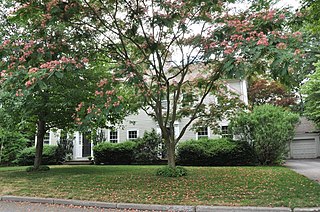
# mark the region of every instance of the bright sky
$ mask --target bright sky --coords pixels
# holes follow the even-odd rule
[[[280,0],[279,3],[276,4],[280,7],[287,6],[288,6],[288,5],[293,7],[293,9],[296,9],[300,7],[300,5],[299,0]]]

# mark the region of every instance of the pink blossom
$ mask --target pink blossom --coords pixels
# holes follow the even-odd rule
[[[82,102],[80,103],[79,103],[76,109],[77,112],[80,111],[83,106],[83,102]]]
[[[296,49],[294,53],[294,55],[300,55],[301,54],[301,50],[300,49]]]
[[[38,51],[37,52],[41,54],[44,54],[45,53],[44,48],[40,48],[36,50]]]
[[[103,91],[97,91],[99,90],[95,91],[95,96],[101,96],[102,97],[104,93]]]
[[[118,101],[116,102],[115,103],[114,101],[113,106],[116,107],[120,105],[120,102]]]
[[[22,94],[22,89],[19,89],[17,90],[15,95],[18,97],[20,96],[24,96],[23,92]]]
[[[108,83],[108,80],[106,79],[101,79],[99,83],[97,83],[98,88],[99,87],[102,87]]]
[[[10,40],[8,39],[3,42],[3,46],[5,46],[9,44],[10,44]]]
[[[19,58],[19,62],[25,62],[26,60],[24,56],[23,56]]]
[[[89,59],[87,58],[83,58],[82,61],[84,63],[88,63],[89,61]]]
[[[87,108],[87,112],[88,114],[92,112],[92,110],[90,106]]]
[[[36,82],[36,78],[33,77],[32,79],[27,81],[25,84],[25,85],[27,88],[31,86]]]
[[[227,54],[228,55],[233,53],[235,51],[230,47],[229,47],[224,50],[224,54]]]
[[[15,63],[10,63],[9,67],[8,68],[8,69],[12,69],[15,65]]]
[[[1,77],[4,77],[6,74],[6,70],[2,70],[0,74]]]
[[[109,106],[108,102],[104,104],[105,108],[108,109],[109,107]]]
[[[284,15],[283,13],[279,15],[279,19],[285,19],[285,13]]]
[[[111,95],[115,92],[113,91],[111,91],[109,90],[104,93],[107,95]]]
[[[39,69],[35,67],[30,69],[29,70],[28,72],[29,74],[36,73]]]
[[[76,66],[76,68],[80,69],[81,68],[84,66],[80,63],[77,63]]]
[[[269,45],[267,37],[265,35],[263,36],[258,40],[257,45],[261,45],[268,46]]]
[[[282,43],[278,43],[276,46],[276,48],[281,49],[286,49],[287,47],[287,45],[285,43],[281,42]]]
[[[297,31],[293,33],[293,37],[299,37],[303,34],[299,31]]]

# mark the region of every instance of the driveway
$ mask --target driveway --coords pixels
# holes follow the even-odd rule
[[[285,164],[285,165],[298,173],[303,175],[307,177],[312,180],[317,181],[319,184],[320,182],[320,159],[303,159],[299,160],[287,160]]]

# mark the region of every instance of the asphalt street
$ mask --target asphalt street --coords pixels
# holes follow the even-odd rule
[[[129,210],[111,209],[107,209],[91,207],[87,207],[75,206],[68,205],[46,204],[36,203],[20,202],[16,202],[0,201],[0,212],[104,212],[108,211],[109,212],[136,211],[138,212],[138,210]]]

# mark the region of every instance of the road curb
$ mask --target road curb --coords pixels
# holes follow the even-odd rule
[[[293,212],[320,212],[320,207],[318,208],[297,208],[293,209]]]
[[[117,206],[118,209],[128,209],[141,210],[160,211],[172,211],[191,212],[195,212],[195,206],[191,206],[175,205],[162,205],[144,204],[140,204],[122,203],[118,203]]]
[[[55,204],[64,205],[70,205],[101,208],[118,209],[140,210],[157,211],[166,211],[201,212],[248,212],[252,211],[257,212],[320,212],[320,207],[306,208],[297,208],[293,209],[286,207],[240,207],[218,206],[199,206],[177,205],[166,205],[146,204],[124,203],[113,203],[93,201],[71,200],[66,199],[44,198],[31,197],[11,196],[0,196],[0,201],[22,202],[39,203]]]
[[[9,201],[18,202],[22,202],[39,203],[44,203],[53,204],[54,202],[52,198],[45,198],[29,197],[12,196],[2,196],[0,199],[3,201]]]
[[[276,207],[272,208],[264,207],[236,207],[218,206],[197,206],[196,208],[196,212],[231,212],[229,211],[236,212],[248,212],[252,211],[257,212],[292,212],[291,208],[283,207]]]
[[[53,199],[53,203],[55,204],[66,205],[71,205],[80,206],[91,207],[108,208],[113,208],[111,209],[117,208],[117,203],[98,202],[94,201],[87,201],[75,200],[57,199]]]

